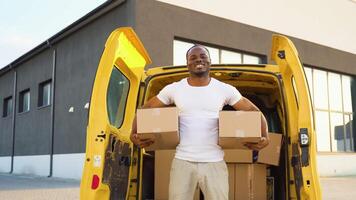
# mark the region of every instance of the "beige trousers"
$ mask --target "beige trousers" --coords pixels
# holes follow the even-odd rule
[[[228,182],[228,172],[227,167],[225,161],[215,162],[191,162],[174,158],[173,160],[170,174],[169,193],[169,200],[193,200],[194,194],[198,186],[203,193],[206,200],[228,200],[229,187]]]

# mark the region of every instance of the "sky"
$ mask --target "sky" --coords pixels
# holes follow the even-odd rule
[[[6,66],[16,59],[51,37],[89,12],[105,2],[105,0],[0,0],[0,69]]]

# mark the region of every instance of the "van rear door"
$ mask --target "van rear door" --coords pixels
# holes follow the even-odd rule
[[[290,199],[321,199],[321,195],[316,159],[316,135],[314,130],[312,105],[308,87],[303,67],[299,59],[297,50],[291,41],[286,37],[279,35],[273,35],[273,39],[271,57],[277,64],[279,66],[284,89],[284,98],[286,103],[287,123],[286,131],[287,129],[288,157],[289,175],[290,179],[286,183],[288,184],[290,192]]]
[[[98,67],[92,92],[87,131],[86,157],[81,184],[80,193],[80,199],[127,199],[130,197],[136,198],[138,188],[137,179],[132,177],[137,177],[137,164],[135,164],[138,157],[138,152],[133,150],[133,146],[129,138],[135,113],[140,82],[145,66],[151,62],[150,58],[139,39],[131,28],[119,28],[112,32],[107,41]]]

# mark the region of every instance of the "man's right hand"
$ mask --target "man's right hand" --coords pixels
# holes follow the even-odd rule
[[[154,142],[154,140],[150,138],[146,138],[144,139],[140,138],[140,136],[136,133],[132,133],[130,136],[130,140],[136,145],[141,148],[144,148],[153,144]]]

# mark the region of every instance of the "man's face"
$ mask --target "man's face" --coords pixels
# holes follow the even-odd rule
[[[201,77],[208,76],[210,68],[211,61],[209,55],[209,54],[205,48],[200,46],[197,46],[193,48],[187,53],[187,66],[189,71],[191,75],[198,77]]]

